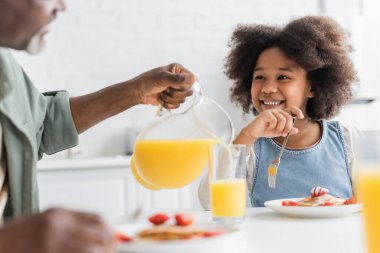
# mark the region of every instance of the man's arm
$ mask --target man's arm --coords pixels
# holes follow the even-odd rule
[[[139,104],[158,105],[160,104],[168,109],[178,108],[180,104],[184,102],[186,97],[192,94],[191,86],[196,80],[194,74],[179,64],[174,63],[169,65],[153,69],[142,74],[130,80],[116,84],[90,94],[82,96],[70,98],[70,105],[72,114],[76,127],[78,133],[81,133],[98,123],[108,118]]]

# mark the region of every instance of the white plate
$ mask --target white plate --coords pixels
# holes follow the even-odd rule
[[[291,199],[282,199],[267,201],[263,204],[267,207],[271,209],[276,212],[290,216],[296,217],[315,218],[323,218],[336,217],[343,216],[358,212],[362,209],[362,204],[356,204],[337,206],[282,206],[282,200],[288,200],[297,201],[303,198],[293,198]]]
[[[185,240],[159,241],[137,240],[120,244],[117,251],[119,253],[168,253],[207,252],[219,252],[222,248],[224,243],[228,243],[231,240],[237,237],[239,230],[237,227],[222,227],[214,223],[203,223],[201,224],[196,224],[197,227],[207,230],[219,230],[223,228],[224,234],[211,237],[197,238]],[[143,229],[150,227],[150,225],[144,224],[133,224],[129,225],[117,227],[117,231],[123,232],[129,235],[135,234]]]

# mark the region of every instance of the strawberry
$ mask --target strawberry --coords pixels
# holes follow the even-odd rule
[[[203,236],[206,237],[211,237],[220,235],[224,234],[224,231],[222,230],[216,230],[212,231],[207,231],[203,233]]]
[[[152,224],[156,225],[160,225],[166,222],[169,218],[169,216],[165,214],[161,213],[156,213],[158,214],[155,214],[149,217],[149,220]]]
[[[321,196],[329,192],[329,190],[325,188],[321,187],[313,187],[311,190],[311,197],[314,197],[312,198],[316,197]]]
[[[122,242],[129,242],[133,240],[132,238],[120,232],[116,232],[115,236],[116,236],[117,241]]]
[[[175,215],[176,223],[177,225],[182,226],[188,226],[192,224],[194,220],[194,219],[193,215],[189,214],[180,213]]]
[[[285,200],[283,201],[282,202],[282,206],[298,206],[298,203],[294,201],[289,200]]]
[[[358,199],[357,196],[353,196],[352,198],[345,200],[344,204],[347,205],[351,204],[355,204],[358,203]]]
[[[319,205],[322,206],[333,206],[333,204],[331,202],[327,201]]]

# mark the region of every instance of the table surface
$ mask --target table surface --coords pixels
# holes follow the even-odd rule
[[[300,218],[293,218],[278,214],[266,208],[253,208],[248,210],[247,219],[244,225],[244,233],[237,243],[246,246],[241,248],[241,252],[257,252],[274,253],[283,252],[302,253],[306,252],[311,253],[334,253],[338,252],[353,253],[364,253],[364,232],[361,213],[359,213],[337,218],[316,218],[312,219]]]
[[[216,252],[221,253],[225,252],[234,253],[242,252],[261,253],[302,253],[306,252],[311,253],[335,253],[339,252],[350,253],[365,253],[362,214],[358,213],[336,218],[294,218],[278,214],[267,208],[248,208],[245,221],[241,226],[238,232],[233,237],[233,239],[225,240],[225,242],[214,248],[209,246],[202,248],[197,248],[196,252]],[[197,222],[212,222],[211,213],[203,211],[194,212]]]

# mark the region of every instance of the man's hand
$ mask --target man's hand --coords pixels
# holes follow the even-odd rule
[[[13,221],[0,228],[0,253],[15,253],[106,253],[113,252],[115,244],[115,236],[113,232],[102,220],[99,216],[91,214],[70,211],[62,209],[52,209],[43,213]]]
[[[153,69],[138,76],[131,81],[136,83],[137,86],[138,98],[139,103],[153,105],[161,105],[168,109],[173,109],[177,108],[185,101],[186,97],[192,94],[191,86],[192,86],[196,79],[195,75],[178,63],[174,63],[169,65]]]

